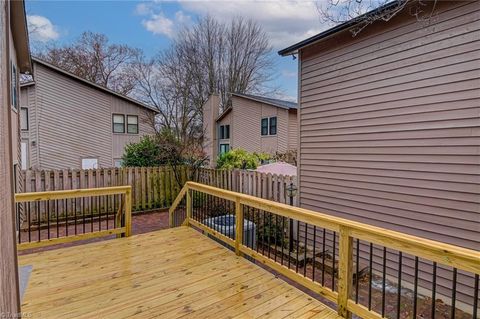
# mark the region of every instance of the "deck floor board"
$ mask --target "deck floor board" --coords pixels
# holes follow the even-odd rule
[[[260,267],[236,255],[209,238],[190,228],[179,227],[135,236],[19,256],[19,265],[33,265],[32,273],[22,304],[22,312],[32,318],[189,318],[336,318],[336,312]]]

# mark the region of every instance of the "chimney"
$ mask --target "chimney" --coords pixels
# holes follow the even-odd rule
[[[203,112],[204,128],[204,150],[210,161],[210,166],[214,167],[216,163],[215,163],[218,152],[218,137],[216,121],[219,115],[220,103],[220,98],[218,94],[212,94],[207,101],[204,106]]]

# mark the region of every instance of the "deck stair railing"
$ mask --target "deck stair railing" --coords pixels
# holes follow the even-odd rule
[[[238,254],[245,256],[267,266],[279,274],[336,303],[339,316],[349,319],[354,314],[363,318],[434,318],[440,314],[453,318],[477,318],[479,301],[480,252],[409,235],[255,197],[192,182],[187,182],[170,209],[170,227],[185,225],[196,228],[228,246]]]
[[[121,236],[131,236],[131,186],[116,186],[99,188],[23,193],[15,194],[17,229],[17,246],[18,250],[29,249],[81,240],[114,235]]]

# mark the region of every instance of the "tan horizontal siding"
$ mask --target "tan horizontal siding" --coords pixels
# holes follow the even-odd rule
[[[480,246],[480,114],[480,2],[440,2],[434,19],[426,27],[407,14],[400,14],[388,22],[380,22],[368,27],[353,39],[347,32],[306,48],[301,52],[300,81],[300,168],[299,177],[301,206],[314,210],[411,234],[478,250]],[[471,303],[471,278],[461,275],[459,279],[459,298],[461,302]],[[451,284],[451,269],[441,269],[438,274],[439,293],[448,295]],[[422,286],[427,288],[431,277],[427,264],[421,267]],[[412,258],[405,258],[405,273],[411,272]],[[397,255],[392,255],[391,269]]]

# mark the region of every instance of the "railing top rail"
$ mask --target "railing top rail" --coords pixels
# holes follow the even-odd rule
[[[120,186],[106,187],[86,189],[64,190],[52,191],[36,192],[24,193],[19,193],[15,194],[15,200],[18,204],[18,202],[22,202],[39,201],[61,199],[85,197],[90,196],[100,196],[107,195],[124,194],[131,191],[131,185],[127,185],[125,186]]]
[[[473,250],[398,232],[329,215],[302,208],[292,206],[248,195],[222,189],[194,182],[187,182],[186,186],[190,189],[203,192],[232,201],[238,200],[242,204],[290,218],[335,231],[347,230],[350,236],[404,252],[423,258],[460,269],[478,274],[480,273],[480,251]]]

